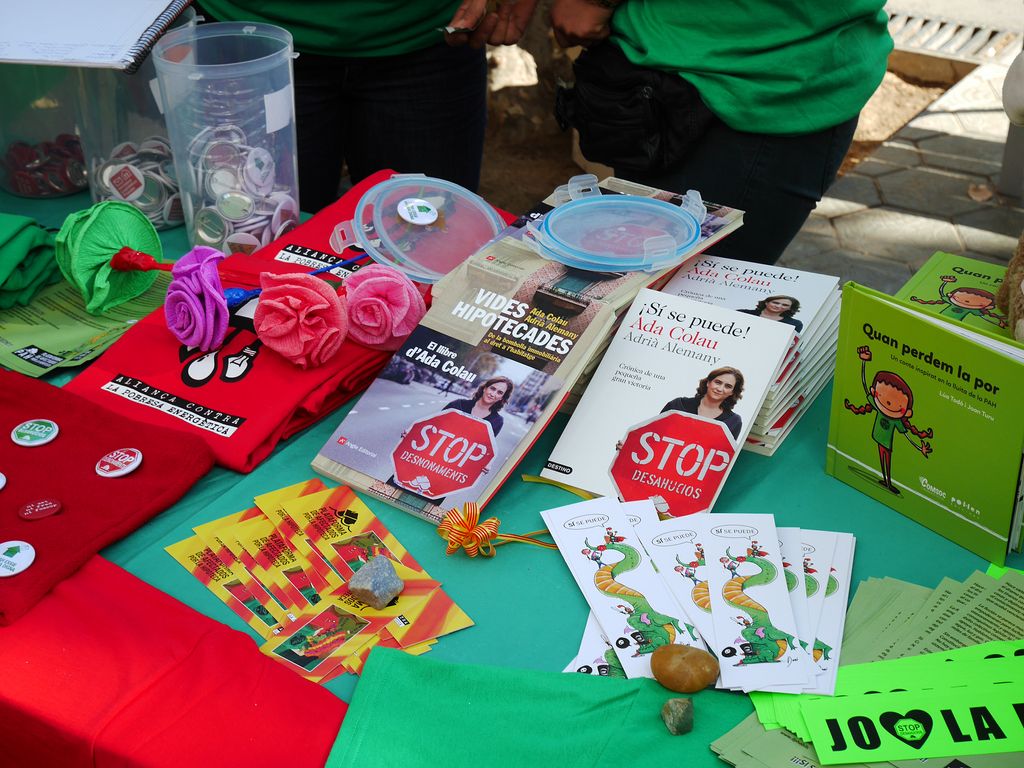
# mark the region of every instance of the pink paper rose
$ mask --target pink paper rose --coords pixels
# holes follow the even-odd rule
[[[262,290],[254,315],[254,323],[257,334],[262,343],[303,369],[320,365],[337,354],[347,334],[349,324],[344,301],[329,285],[318,277],[303,273],[278,275],[263,273],[260,277]]]
[[[180,258],[171,269],[173,277],[168,287],[164,307],[167,326],[174,336],[184,345],[207,352],[219,348],[225,337],[228,325],[228,309],[218,271],[218,265],[225,255],[213,247],[197,246]]]
[[[383,350],[396,350],[419,323],[426,311],[424,299],[412,281],[400,272],[388,266],[373,264],[359,270],[345,280],[351,337],[367,347]]]

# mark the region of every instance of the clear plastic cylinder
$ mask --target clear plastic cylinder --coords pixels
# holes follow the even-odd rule
[[[184,221],[183,208],[153,58],[150,54],[133,74],[102,68],[80,68],[76,73],[83,98],[78,100],[82,146],[89,175],[89,188],[94,202],[113,200],[128,202],[144,213],[158,230],[181,225]],[[171,30],[195,26],[196,12],[189,6],[175,22]]]
[[[287,31],[273,25],[233,22],[204,24],[167,33],[155,46],[153,53],[189,237],[192,244],[215,247],[228,252],[250,252],[285,233],[298,222],[298,198],[292,62],[292,37]]]

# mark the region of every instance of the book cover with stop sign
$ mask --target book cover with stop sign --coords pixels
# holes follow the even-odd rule
[[[625,501],[652,499],[662,517],[676,517],[711,510],[793,339],[794,327],[681,297],[646,289],[641,291],[625,316],[541,475],[601,495],[616,496]]]

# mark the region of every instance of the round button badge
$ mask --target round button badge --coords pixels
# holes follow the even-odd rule
[[[400,201],[397,207],[397,213],[401,219],[411,224],[423,226],[433,224],[438,218],[438,211],[436,207],[426,200],[419,198],[407,198]]]
[[[0,577],[11,577],[27,569],[34,561],[36,554],[34,547],[26,542],[18,540],[10,540],[0,544]]]
[[[21,507],[18,513],[21,518],[27,520],[32,521],[45,518],[59,513],[62,509],[62,505],[59,500],[52,498],[44,498],[26,504]]]
[[[34,419],[21,423],[11,431],[11,439],[15,444],[28,447],[40,446],[50,442],[58,436],[59,426],[51,420],[45,419]]]
[[[7,480],[6,476],[1,472],[0,473],[0,490],[1,490],[6,486]]]
[[[143,458],[142,452],[135,448],[120,448],[112,451],[104,455],[95,466],[96,473],[101,477],[114,478],[123,476],[135,471],[141,465]]]

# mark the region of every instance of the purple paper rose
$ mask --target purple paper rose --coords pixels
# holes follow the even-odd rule
[[[164,306],[167,327],[182,344],[208,352],[220,347],[226,335],[229,313],[218,271],[218,264],[226,256],[216,249],[204,246],[196,246],[180,258],[172,268],[173,278],[168,288]]]
[[[344,283],[348,299],[349,333],[353,339],[370,348],[382,350],[396,350],[415,328],[426,312],[424,299],[412,281],[396,269],[384,265],[374,264],[359,270],[346,279]]]

